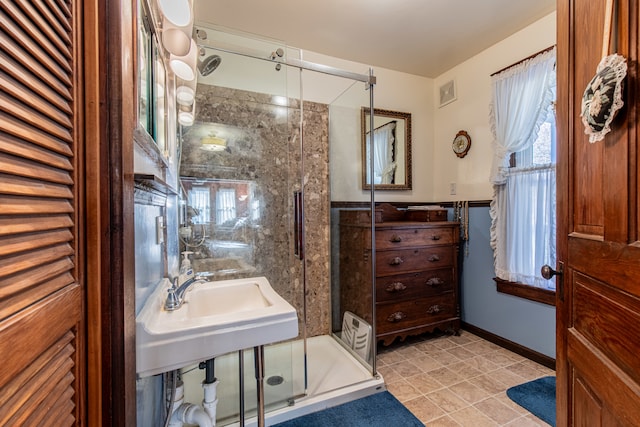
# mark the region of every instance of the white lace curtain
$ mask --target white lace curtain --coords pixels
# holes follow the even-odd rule
[[[210,201],[210,192],[208,188],[202,187],[193,187],[188,194],[189,205],[197,210],[198,215],[190,219],[195,224],[205,224],[210,222]]]
[[[555,217],[556,203],[555,191],[556,183],[555,167],[551,164],[537,167],[516,168],[506,173],[506,183],[496,190],[495,200],[498,211],[496,226],[497,243],[494,249],[496,276],[502,279],[543,288],[553,288],[555,281],[544,280],[540,274],[541,267],[546,264],[555,268],[556,260],[556,221]]]
[[[493,136],[494,153],[490,179],[493,184],[504,184],[504,172],[507,167],[510,154],[530,147],[537,138],[539,128],[546,118],[553,99],[553,89],[555,85],[555,67],[556,47],[510,68],[492,77],[493,100],[490,109],[490,123]]]
[[[236,218],[236,192],[234,188],[229,189],[221,188],[216,192],[216,224],[219,225],[224,224],[227,220],[232,220]]]
[[[493,97],[490,116],[491,127],[494,135],[494,155],[490,179],[494,186],[494,197],[491,204],[491,245],[493,249],[496,274],[501,279],[523,283],[538,287],[546,287],[553,284],[540,278],[539,270],[543,264],[555,265],[555,165],[534,166],[521,164],[516,168],[508,168],[510,154],[530,149],[537,138],[540,127],[547,119],[555,96],[555,48],[492,77]]]
[[[393,121],[382,126],[374,130],[374,175],[373,184],[392,184],[393,178],[395,172],[396,164],[393,160],[393,150],[395,139],[395,130],[397,122]],[[370,177],[369,162],[370,153],[368,149],[367,156],[367,178]],[[367,150],[370,146],[370,138],[367,136]],[[372,181],[368,178],[367,183]]]

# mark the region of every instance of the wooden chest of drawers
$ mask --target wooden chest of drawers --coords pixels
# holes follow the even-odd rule
[[[375,223],[375,293],[371,290],[373,286],[371,224],[360,220],[362,213],[357,216],[351,211],[342,211],[340,223],[340,305],[341,315],[346,311],[351,311],[371,323],[373,302],[375,294],[376,340],[388,345],[397,338],[404,340],[407,336],[439,330],[457,333],[460,327],[460,311],[457,262],[459,238],[459,224],[455,222],[393,221]]]

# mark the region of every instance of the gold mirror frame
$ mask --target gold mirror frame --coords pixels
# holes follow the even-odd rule
[[[376,190],[412,190],[412,134],[411,113],[400,112],[396,111],[374,108],[374,130],[381,127],[394,120],[397,122],[395,135],[400,135],[400,142],[396,136],[394,143],[394,160],[398,163],[394,174],[394,181],[402,179],[402,182],[387,184],[374,184]],[[362,186],[363,190],[371,190],[371,183],[367,183],[367,170],[369,166],[367,162],[367,135],[370,130],[369,125],[370,109],[367,107],[362,107],[361,112],[362,177]],[[397,161],[400,156],[400,162]]]

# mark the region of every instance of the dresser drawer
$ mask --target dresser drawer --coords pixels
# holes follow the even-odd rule
[[[410,221],[424,221],[428,222],[447,221],[447,209],[430,209],[428,210],[408,210],[405,215],[405,218]]]
[[[376,264],[376,273],[381,276],[428,269],[441,268],[448,266],[452,266],[454,261],[452,246],[446,246],[444,247],[428,247],[389,251],[380,251],[376,252],[377,261]]]
[[[450,227],[430,228],[421,228],[417,227],[415,228],[381,229],[376,231],[376,248],[381,250],[407,247],[414,246],[422,246],[436,244],[443,245],[455,242],[454,233],[454,228]]]
[[[420,272],[388,276],[376,277],[376,294],[377,302],[395,301],[407,299],[414,299],[428,296],[432,296],[447,292],[453,291],[454,287],[453,278],[453,271],[451,267],[442,269],[422,271]]]
[[[403,330],[446,320],[455,317],[457,313],[455,298],[454,293],[449,293],[437,297],[423,298],[395,303],[378,303],[376,306],[377,314],[376,333],[381,334]]]

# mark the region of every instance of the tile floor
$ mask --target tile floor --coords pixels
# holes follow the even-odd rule
[[[509,399],[506,394],[507,388],[544,376],[555,375],[554,371],[466,331],[462,331],[460,336],[427,336],[408,338],[404,343],[395,343],[387,347],[378,347],[378,371],[383,375],[389,391],[428,426],[470,426],[474,427],[495,426],[507,426],[520,427],[548,425]]]

